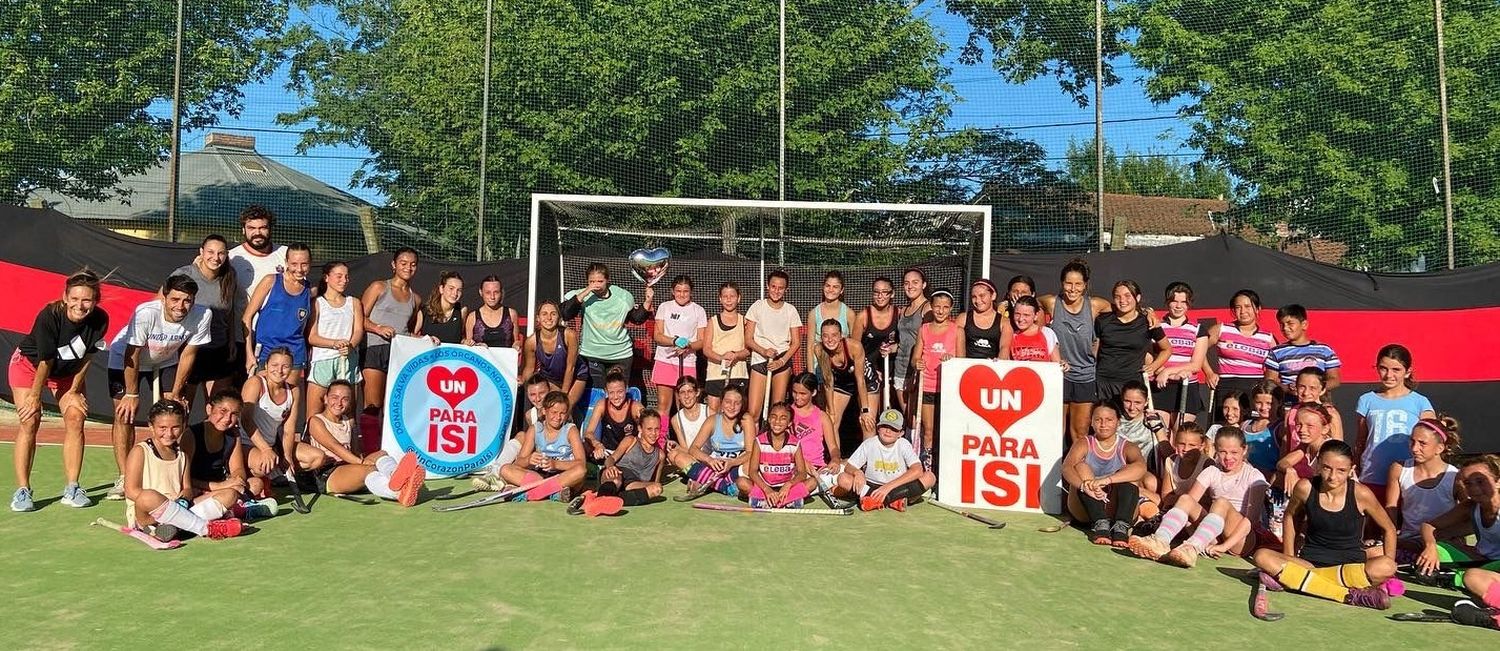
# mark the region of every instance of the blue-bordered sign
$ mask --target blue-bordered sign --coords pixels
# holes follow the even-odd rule
[[[511,426],[516,400],[517,355],[514,349],[431,344],[427,339],[398,336],[392,343],[386,401],[386,424],[382,448],[393,456],[415,450],[428,474],[440,477],[460,475],[480,468],[495,460]]]

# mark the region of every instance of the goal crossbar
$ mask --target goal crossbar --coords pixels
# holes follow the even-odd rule
[[[533,193],[531,197],[531,214],[529,248],[528,309],[528,332],[535,332],[535,312],[538,304],[537,267],[540,255],[540,236],[541,208],[544,203],[560,203],[717,208],[739,208],[771,211],[780,210],[810,210],[888,212],[917,212],[979,215],[982,223],[980,246],[981,270],[989,270],[991,261],[992,207],[988,205],[923,204],[876,202],[840,202],[648,197],[543,193]]]

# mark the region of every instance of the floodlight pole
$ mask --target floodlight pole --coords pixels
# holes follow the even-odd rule
[[[476,263],[483,260],[485,247],[484,240],[484,228],[486,211],[488,135],[488,120],[490,100],[492,41],[492,22],[493,0],[487,0],[485,12],[485,36],[484,51],[481,132],[479,167],[479,189],[475,257]]]
[[[172,107],[172,131],[168,186],[166,235],[168,241],[175,242],[176,237],[176,209],[179,181],[181,146],[181,89],[185,0],[177,0],[176,7],[174,73]]]
[[[1445,219],[1447,259],[1447,269],[1455,269],[1454,229],[1452,195],[1451,163],[1448,100],[1446,82],[1443,8],[1442,0],[1434,0],[1434,15],[1436,34],[1436,51],[1437,75],[1439,98],[1443,177],[1443,204]]]
[[[1097,237],[1100,251],[1107,250],[1103,239],[1104,229],[1104,149],[1102,99],[1103,15],[1103,0],[1095,0],[1095,67],[1094,90],[1095,125],[1095,161],[1096,165],[1095,176],[1095,207],[1097,226]]]
[[[779,0],[779,45],[778,49],[779,59],[778,71],[779,77],[778,100],[779,125],[778,142],[778,202],[786,202],[786,0]],[[785,266],[785,255],[784,206],[779,206],[778,211],[778,265]],[[764,260],[764,246],[762,242],[762,260]]]

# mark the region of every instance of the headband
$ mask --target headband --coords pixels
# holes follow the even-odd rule
[[[1445,428],[1441,422],[1435,419],[1420,419],[1416,425],[1425,426],[1437,433],[1441,442],[1447,443],[1447,433]]]
[[[949,292],[945,290],[939,290],[932,293],[929,298],[934,299],[940,296],[946,297],[952,301],[956,300],[953,295]]]
[[[982,278],[976,280],[972,283],[971,288],[980,286],[984,286],[990,289],[992,293],[998,293],[995,285],[988,279]]]

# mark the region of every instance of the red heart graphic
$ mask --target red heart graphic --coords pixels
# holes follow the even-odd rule
[[[1002,437],[1013,424],[1038,409],[1043,399],[1043,388],[1041,379],[1037,373],[1031,369],[1023,367],[1014,368],[1002,378],[989,366],[975,365],[964,371],[959,384],[960,398],[969,409],[984,418]],[[1007,400],[1011,392],[1020,392],[1020,405]]]
[[[434,366],[428,372],[426,382],[430,391],[441,397],[454,409],[465,400],[477,392],[479,383],[476,372],[471,367],[461,367],[456,372],[441,366]]]

